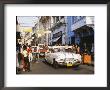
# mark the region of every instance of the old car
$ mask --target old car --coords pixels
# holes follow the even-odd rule
[[[58,46],[52,48],[48,51],[50,52],[45,53],[45,62],[47,62],[53,65],[54,68],[58,68],[60,66],[69,66],[67,67],[72,66],[79,66],[82,62],[81,56],[82,55],[71,52],[67,52],[67,50],[66,52],[67,46],[65,50],[65,47],[58,47],[60,46],[56,47]]]

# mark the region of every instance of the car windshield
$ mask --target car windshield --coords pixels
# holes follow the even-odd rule
[[[54,48],[54,52],[65,52],[65,49],[63,48]]]

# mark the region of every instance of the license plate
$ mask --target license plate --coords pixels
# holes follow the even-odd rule
[[[67,64],[67,66],[72,66],[72,64]]]

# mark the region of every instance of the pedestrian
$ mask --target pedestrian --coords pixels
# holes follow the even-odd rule
[[[36,48],[37,53],[36,51],[35,56],[35,62],[38,63],[40,58],[40,47],[38,45]]]
[[[78,44],[77,47],[77,54],[80,54],[80,48]]]
[[[18,49],[16,52],[16,74],[20,73],[19,72],[19,67],[18,56]]]
[[[33,59],[31,46],[29,44],[28,52],[29,58],[29,62],[32,62]]]
[[[27,47],[24,45],[23,50],[24,63],[25,65],[24,66],[24,70],[22,71],[28,71],[29,73],[30,69],[30,65],[28,57]]]
[[[21,55],[23,51],[23,46],[22,44],[20,49]]]
[[[78,44],[75,45],[76,53],[79,54],[80,50],[79,46],[78,45]]]
[[[32,51],[32,55],[33,59],[32,62],[34,59],[34,47],[32,47],[31,49]]]
[[[21,52],[18,51],[18,61],[20,69],[22,67],[20,67],[22,63],[22,59]]]
[[[74,44],[73,43],[72,48],[73,53],[76,53],[76,48]]]

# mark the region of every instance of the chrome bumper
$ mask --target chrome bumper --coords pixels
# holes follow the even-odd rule
[[[58,62],[58,65],[65,66],[69,66],[67,65],[73,66],[80,65],[82,63],[80,62],[73,62],[75,63],[71,62]]]

